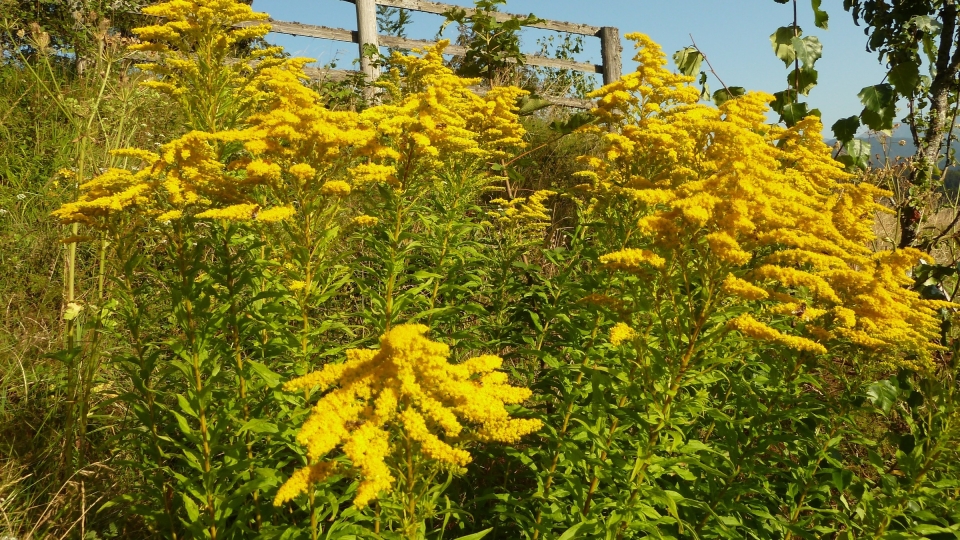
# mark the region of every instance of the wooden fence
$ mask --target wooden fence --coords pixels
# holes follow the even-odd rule
[[[454,9],[464,9],[469,16],[476,10],[447,4],[422,0],[342,0],[356,4],[357,31],[291,22],[270,20],[273,32],[296,36],[312,37],[358,44],[360,52],[361,70],[366,78],[373,80],[379,76],[379,70],[363,52],[366,46],[383,46],[408,49],[428,47],[437,43],[393,36],[379,35],[377,29],[377,5],[435,14],[442,14]],[[621,47],[619,31],[616,27],[598,27],[584,24],[545,20],[529,25],[530,27],[600,38],[602,64],[596,64],[532,55],[524,55],[523,62],[528,65],[601,74],[604,85],[617,80],[621,77]],[[559,105],[581,108],[591,108],[593,103],[583,100],[545,96],[547,100]],[[312,75],[338,78],[347,76],[350,72],[331,70],[310,70]],[[463,46],[449,45],[444,51],[457,56],[467,53]],[[497,12],[492,15],[500,22],[516,16],[506,13]]]

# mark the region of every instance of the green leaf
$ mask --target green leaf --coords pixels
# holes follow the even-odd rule
[[[248,431],[256,433],[275,433],[279,432],[278,427],[274,424],[264,419],[258,418],[253,418],[246,422],[239,430],[242,433]]]
[[[843,148],[844,154],[838,158],[840,162],[845,164],[849,170],[853,170],[858,169],[863,170],[868,167],[871,148],[868,142],[858,139],[851,139],[844,144]]]
[[[556,120],[549,125],[549,129],[562,135],[566,135],[583,126],[588,125],[596,121],[597,116],[584,112],[572,114],[566,121]]]
[[[523,116],[527,116],[537,111],[550,106],[552,102],[535,96],[525,96],[520,99],[518,115]]]
[[[170,411],[175,417],[177,423],[182,433],[188,435],[192,434],[192,430],[189,425],[189,424],[183,416],[175,411]]]
[[[836,139],[842,143],[846,143],[854,138],[860,126],[860,121],[858,116],[852,116],[851,117],[840,119],[832,125],[832,130]]]
[[[888,380],[882,380],[869,385],[866,392],[868,399],[875,405],[881,408],[884,414],[888,414],[895,403],[899,392],[898,388]]]
[[[794,68],[787,78],[788,85],[799,91],[802,95],[808,95],[811,89],[817,85],[818,76],[818,72],[812,68],[802,67],[798,70]]]
[[[914,96],[917,92],[920,82],[919,64],[911,61],[895,64],[890,70],[888,74],[888,79],[899,94],[909,97]]]
[[[182,411],[188,415],[194,418],[198,418],[197,414],[192,407],[186,397],[178,393],[176,397],[179,406]]]
[[[822,55],[822,45],[817,37],[813,36],[801,37],[792,37],[791,44],[795,52],[796,58],[800,60],[801,64],[806,68],[813,68],[816,61],[820,59]]]
[[[457,538],[456,540],[479,540],[483,538],[493,531],[493,528],[488,528],[488,529],[475,533]]]
[[[922,32],[933,35],[939,34],[942,28],[942,24],[932,16],[928,15],[917,15],[910,18],[907,23],[906,27],[913,27]]]
[[[718,107],[728,100],[744,95],[746,92],[745,88],[736,86],[720,89],[713,93],[713,101]]]
[[[864,106],[860,119],[871,129],[876,131],[892,129],[892,125],[895,114],[895,93],[891,84],[883,83],[863,88],[858,95]]]
[[[557,540],[571,540],[576,537],[576,535],[580,528],[586,523],[580,522],[566,530]]]
[[[195,501],[183,492],[182,497],[183,503],[189,519],[192,523],[198,521],[199,517],[199,510],[198,506]]]
[[[826,30],[828,29],[828,25],[829,17],[828,13],[821,9],[820,9],[822,0],[811,0],[811,6],[814,14],[814,18],[816,27]]]
[[[251,360],[247,360],[246,362],[251,368],[270,388],[274,388],[280,384],[281,376],[271,370],[265,365],[259,362]]]
[[[674,61],[679,71],[686,76],[694,76],[700,71],[700,67],[704,57],[695,47],[687,47],[676,52],[673,56]]]
[[[780,116],[787,126],[791,127],[807,116],[811,114],[807,103],[794,102],[784,106]]]
[[[771,43],[775,54],[779,58],[784,62],[785,66],[789,67],[796,59],[796,52],[793,45],[794,31],[793,27],[779,27],[775,33],[770,36]]]

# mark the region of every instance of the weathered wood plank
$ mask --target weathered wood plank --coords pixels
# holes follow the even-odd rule
[[[469,14],[475,13],[475,9],[425,0],[376,0],[377,4],[386,6],[436,14],[442,14],[453,9],[462,9]],[[601,31],[601,27],[577,23],[547,20],[529,25],[531,27],[590,36],[596,36]],[[513,14],[496,12],[492,15],[499,21],[502,22],[518,16]],[[350,2],[355,2],[355,0],[343,0]]]
[[[312,37],[346,42],[359,43],[359,37],[358,32],[339,28],[335,28],[292,22],[279,21],[271,19],[267,21],[271,26],[271,32],[297,36]]]
[[[355,43],[359,43],[359,33],[347,30],[311,25],[270,20],[272,31],[289,35],[312,37]],[[526,55],[523,62],[529,65],[559,69],[568,69],[592,73],[604,73],[603,66],[590,63],[544,57],[535,55]],[[408,49],[421,49],[435,45],[435,41],[416,40],[394,36],[378,35],[379,45],[390,47]],[[455,55],[464,55],[468,50],[464,47],[451,44],[446,47],[445,53]]]

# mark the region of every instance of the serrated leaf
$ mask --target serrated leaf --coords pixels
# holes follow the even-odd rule
[[[850,160],[840,160],[851,169],[864,169],[868,168],[871,149],[870,144],[866,141],[859,139],[852,139],[844,144],[843,148],[845,156]]]
[[[818,77],[818,72],[812,68],[802,67],[798,70],[794,70],[788,75],[787,79],[788,85],[792,87],[801,94],[808,95],[811,89],[817,85]]]
[[[198,418],[198,416],[190,404],[187,398],[181,394],[177,394],[176,397],[179,406],[182,411],[188,415],[194,418]]]
[[[942,28],[942,23],[929,15],[917,15],[910,18],[907,23],[907,27],[912,27],[922,32],[933,35],[939,34]]]
[[[806,37],[793,37],[791,41],[796,57],[801,63],[803,67],[812,69],[817,61],[822,57],[822,45],[817,37],[813,36]]]
[[[892,125],[895,114],[895,93],[891,84],[883,83],[863,88],[858,96],[865,107],[861,113],[861,121],[871,129],[876,131],[892,129]]]
[[[846,143],[854,138],[860,126],[860,122],[859,117],[855,116],[841,119],[835,122],[832,126],[832,130],[836,139],[842,143]]]
[[[188,435],[192,434],[192,430],[186,420],[182,415],[175,411],[169,411],[174,415],[179,428],[183,433]]]
[[[909,97],[913,96],[917,92],[921,79],[920,80],[919,64],[911,61],[899,63],[893,66],[888,73],[888,79],[899,94]]]
[[[195,522],[198,521],[200,513],[199,508],[195,501],[185,493],[181,493],[184,507],[187,513],[188,517],[191,522]]]
[[[783,106],[781,113],[781,118],[788,127],[791,127],[807,116],[811,114],[807,103],[794,102]]]
[[[712,98],[714,102],[718,107],[731,99],[744,95],[746,92],[745,88],[736,86],[730,87],[718,90],[714,93]]]
[[[796,52],[793,45],[793,40],[795,36],[793,27],[779,27],[770,37],[771,42],[775,55],[784,62],[785,66],[789,67],[796,59]]]
[[[704,58],[700,51],[693,47],[687,47],[674,53],[673,58],[678,70],[683,74],[687,76],[695,76],[700,70],[701,65]]]
[[[255,373],[271,388],[273,388],[279,385],[281,380],[281,376],[271,370],[265,365],[259,362],[251,360],[247,360],[246,362]]]
[[[828,29],[829,16],[827,12],[821,9],[821,4],[822,0],[811,0],[811,5],[814,15],[814,19],[816,27],[826,30]]]
[[[571,133],[579,128],[592,123],[596,120],[597,116],[584,112],[580,112],[572,115],[564,121],[556,120],[549,125],[549,129],[560,134],[565,135]]]

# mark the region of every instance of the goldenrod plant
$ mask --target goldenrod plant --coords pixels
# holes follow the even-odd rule
[[[108,64],[124,85],[103,87],[131,120],[150,103],[169,112],[162,137],[138,136],[133,122],[112,130],[102,115],[77,123],[110,140],[108,156],[80,137],[56,181],[77,183],[51,214],[75,242],[89,236],[101,242],[78,257],[84,299],[64,297],[64,358],[63,382],[22,371],[25,388],[51,388],[52,398],[24,391],[3,370],[0,425],[53,425],[63,496],[27,489],[26,452],[2,444],[0,470],[0,534],[43,534],[59,537],[466,540],[606,538],[918,538],[954,534],[960,526],[954,303],[922,293],[929,255],[910,249],[885,249],[873,226],[889,193],[834,161],[817,117],[798,118],[788,127],[768,123],[769,94],[732,94],[717,107],[702,102],[692,78],[670,71],[659,45],[635,33],[637,71],[591,93],[595,109],[551,124],[544,112],[523,116],[524,90],[506,85],[475,92],[479,80],[459,77],[445,59],[446,43],[386,57],[376,91],[333,100],[309,81],[304,60],[267,45],[268,17],[235,0],[169,0],[144,9],[146,20],[123,63]],[[42,423],[7,413],[8,396],[45,403],[61,398],[71,413]]]

